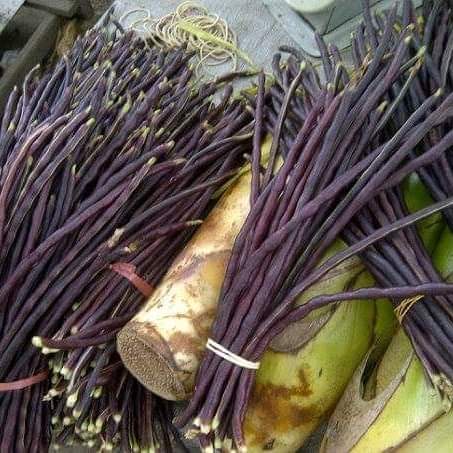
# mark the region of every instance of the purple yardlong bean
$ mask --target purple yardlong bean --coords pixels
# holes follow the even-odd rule
[[[80,127],[79,133],[70,138],[66,144],[64,152],[60,153],[57,158],[54,158],[45,168],[41,170],[41,173],[34,182],[32,173],[29,178],[32,182],[28,187],[24,187],[23,191],[26,195],[23,199],[22,205],[15,207],[19,212],[19,217],[13,217],[15,221],[12,225],[8,225],[9,231],[5,238],[4,243],[5,252],[4,253],[8,251],[14,238],[14,233],[18,227],[22,220],[24,215],[28,212],[32,204],[42,188],[48,182],[59,166],[76,148],[81,146],[86,138],[86,134],[90,131],[94,120],[89,120]],[[60,146],[65,138],[62,131],[60,135],[56,139],[57,145]],[[81,123],[77,122],[78,126]],[[48,154],[51,154],[50,149]]]
[[[46,204],[48,201],[51,184],[47,182],[37,201],[35,210],[33,212],[29,233],[22,255],[27,255],[35,248],[39,235],[39,229],[43,223],[43,219],[46,211]]]
[[[17,105],[19,97],[19,91],[16,85],[14,87],[8,98],[7,104],[6,104],[2,119],[0,133],[0,137],[3,137],[7,130],[10,125],[12,118],[12,114],[14,109]]]
[[[22,147],[16,158],[12,164],[10,169],[3,175],[2,180],[2,185],[0,193],[0,244],[2,244],[3,240],[4,225],[5,221],[6,213],[7,206],[6,205],[7,196],[10,189],[14,182],[14,178],[15,174],[22,162],[28,154],[34,141],[39,138],[40,134],[44,132],[45,128],[40,129],[36,130]]]
[[[60,340],[55,340],[48,338],[42,338],[42,344],[46,347],[51,348],[55,348],[62,351],[101,345],[115,339],[117,334],[120,329],[118,328],[106,333],[102,333],[93,338],[74,338],[70,337]]]
[[[72,198],[75,184],[75,177],[76,169],[75,165],[71,165],[71,161],[68,161],[63,175],[61,179],[61,187],[56,200],[52,215],[48,212],[45,218],[50,219],[48,226],[42,228],[42,239],[44,240],[58,228],[61,226],[62,221],[68,217],[72,202]]]
[[[440,70],[441,74],[442,86],[446,86],[448,81],[448,77],[452,78],[448,70],[451,66],[453,55],[453,32],[450,32],[446,46],[444,52],[442,59]],[[449,84],[453,83],[452,79]]]

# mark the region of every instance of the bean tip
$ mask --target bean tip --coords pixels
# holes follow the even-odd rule
[[[99,399],[102,395],[103,391],[103,388],[100,386],[99,387],[95,387],[97,388],[93,391],[92,397],[95,399]]]
[[[444,90],[441,86],[440,88],[438,88],[434,94],[435,97],[439,97],[443,95],[444,94]]]
[[[384,101],[379,105],[377,110],[381,113],[383,112],[388,105],[388,101]]]
[[[417,54],[421,56],[425,55],[427,48],[427,47],[428,46],[424,45],[420,47],[417,53]]]
[[[107,244],[109,248],[112,248],[117,244],[124,232],[125,231],[124,228],[116,228],[114,232],[110,239],[108,240]]]
[[[42,338],[38,336],[34,336],[32,339],[32,345],[38,348],[42,348],[43,345]]]
[[[204,447],[200,450],[204,453],[214,453],[214,447],[211,445],[209,446]]]
[[[70,369],[68,367],[64,366],[63,366],[60,372],[61,375],[67,380],[71,377],[72,373]]]
[[[44,346],[43,348],[42,346],[41,352],[42,354],[47,355],[53,353],[59,352],[59,350],[58,349],[50,348]]]
[[[66,406],[69,408],[73,408],[75,405],[77,401],[78,397],[78,392],[76,391],[69,395],[66,401]]]
[[[63,419],[63,425],[65,426],[67,426],[71,425],[72,421],[71,417],[67,416],[66,415]]]

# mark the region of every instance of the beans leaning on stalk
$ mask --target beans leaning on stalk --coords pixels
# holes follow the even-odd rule
[[[122,451],[169,451],[178,434],[171,424],[172,406],[143,389],[123,367],[115,348],[115,335],[136,312],[212,206],[212,196],[241,167],[244,153],[250,146],[254,120],[241,101],[232,99],[232,87],[225,83],[232,75],[203,84],[193,79],[190,54],[183,49],[152,49],[132,33],[109,32],[104,27],[87,32],[53,68],[40,76],[38,67],[27,76],[21,90],[13,90],[1,123],[0,138],[0,383],[13,383],[31,377],[32,383],[20,390],[0,393],[0,450],[21,452],[46,451],[53,433],[56,445],[77,442],[108,450],[118,445]],[[224,85],[222,98],[216,105],[211,98]]]
[[[424,160],[410,159],[411,150],[433,130],[453,116],[453,97],[437,90],[406,120],[398,131],[385,141],[376,144],[376,139],[387,125],[401,97],[388,102],[389,93],[395,83],[403,78],[409,84],[420,67],[422,53],[414,52],[411,44],[414,38],[412,27],[401,27],[397,40],[393,38],[397,18],[395,9],[389,13],[383,34],[362,70],[349,77],[335,52],[331,55],[327,47],[320,41],[327,84],[310,84],[310,72],[305,72],[304,64],[295,66],[291,60],[277,70],[275,86],[280,95],[274,105],[282,105],[274,127],[270,163],[279,152],[285,161],[273,177],[271,170],[259,176],[259,143],[264,129],[269,123],[264,76],[260,77],[257,99],[253,104],[255,113],[255,135],[252,164],[255,173],[252,182],[251,211],[236,241],[228,266],[219,301],[219,308],[210,338],[228,351],[256,365],[272,339],[291,323],[305,316],[315,309],[336,301],[363,298],[396,297],[403,298],[421,294],[432,296],[451,293],[452,285],[430,281],[419,285],[404,285],[388,288],[366,288],[339,295],[319,296],[298,307],[293,306],[297,296],[342,261],[420,219],[453,205],[453,199],[449,198],[426,209],[376,228],[362,240],[319,265],[323,254],[350,221],[379,194],[396,186],[411,172],[434,161],[453,144],[448,137],[441,148],[426,151]],[[254,371],[250,363],[232,363],[208,348],[198,373],[194,395],[185,411],[178,419],[178,426],[188,425],[188,435],[197,437],[204,451],[233,450],[245,451],[242,425],[254,379]],[[286,141],[284,123],[295,115],[303,119],[296,127],[297,136]]]
[[[412,78],[411,83],[405,86],[405,80],[397,81],[389,95],[389,103],[399,96],[403,99],[396,107],[390,123],[376,138],[375,146],[390,139],[409,117],[413,111],[429,101],[430,93],[441,88],[447,97],[452,95],[452,87],[445,69],[445,60],[451,58],[446,54],[452,50],[442,46],[447,32],[440,24],[436,33],[432,28],[442,15],[442,23],[451,22],[453,17],[445,2],[436,2],[429,16],[423,21],[417,21],[410,2],[404,1],[403,11],[398,23],[398,28],[412,26],[415,34],[415,42],[423,43],[426,47],[420,69]],[[453,348],[453,337],[448,333],[451,329],[453,298],[449,293],[438,297],[419,297],[403,300],[393,299],[395,310],[420,359],[433,382],[449,399],[453,398],[451,355]],[[365,251],[362,256],[366,265],[382,287],[418,285],[430,282],[441,283],[442,279],[436,270],[415,228],[409,228],[388,239],[381,241]],[[430,165],[418,168],[419,175],[435,200],[443,200],[453,195],[451,160],[450,153],[445,153],[453,144],[452,119],[448,118],[430,131],[410,154],[415,161],[436,152],[439,157]],[[395,221],[408,213],[401,189],[395,188],[373,199],[344,230],[343,235],[350,245],[363,239],[375,230]],[[384,16],[380,21],[369,21],[361,25],[357,34],[355,48],[369,49],[366,55],[356,50],[356,64],[363,64],[372,52],[371,37],[376,36],[379,40],[387,20]],[[445,219],[451,227],[451,215],[453,210],[444,210]],[[438,53],[442,47],[445,52],[443,56]],[[416,26],[418,22],[425,24],[422,28]],[[430,41],[434,41],[434,45],[429,45]],[[403,98],[400,93],[406,93]]]
[[[439,1],[427,2],[426,6],[431,5],[430,12],[426,12],[424,18],[425,28],[419,39],[427,47],[427,52],[431,57],[425,66],[417,81],[417,85],[412,88],[411,97],[412,105],[418,105],[424,101],[429,92],[429,87],[436,83],[447,93],[453,92],[453,24],[452,3],[445,0]],[[436,163],[418,172],[420,177],[435,201],[443,200],[453,195],[453,158],[450,152]],[[420,154],[428,148],[436,144],[448,133],[452,130],[453,121],[449,121],[439,127],[426,139],[427,143],[417,149],[415,153]],[[443,212],[449,228],[453,230],[453,210],[449,209]]]
[[[450,356],[452,346],[448,333],[453,300],[449,294],[442,297],[407,300],[393,300],[395,308],[425,367],[437,387],[451,398],[452,390],[450,381],[453,371],[445,358]],[[362,256],[365,263],[376,279],[384,287],[392,287],[442,281],[423,246],[415,228],[409,228],[395,236],[380,242],[366,250]],[[431,76],[426,78],[427,86],[423,81],[423,75],[434,67],[427,62],[440,62],[450,57],[446,55],[440,58],[425,51],[423,55],[423,65],[406,80],[402,77],[393,86],[388,95],[388,102],[392,102],[395,107],[390,123],[382,130],[387,137],[382,138],[376,137],[374,147],[390,139],[409,117],[411,112],[427,100],[429,91],[433,92],[440,88],[447,94],[453,93],[446,72],[443,73],[441,85],[436,86],[434,80],[440,80],[440,64],[437,79]],[[449,153],[443,153],[452,143],[453,135],[450,131],[452,122],[450,118],[431,131],[410,154],[414,159],[423,152],[437,153],[440,157],[430,165],[418,169],[419,174],[427,186],[431,188],[431,194],[439,201],[453,195],[453,187],[450,183]],[[349,245],[364,239],[377,228],[387,225],[408,214],[401,190],[396,187],[377,197],[354,218],[342,233]],[[373,52],[371,36],[382,37],[388,20],[385,15],[372,22],[368,21],[359,25],[355,39],[356,71],[361,71]],[[451,11],[447,9],[445,2],[437,2],[425,23],[428,31],[416,29],[417,20],[410,1],[403,3],[402,15],[398,18],[397,29],[411,26],[416,34],[415,42],[427,42],[426,36],[442,9],[444,22],[451,20]],[[439,49],[445,38],[437,38],[433,47]],[[437,347],[428,351],[428,335]],[[335,51],[328,52],[329,61],[324,66],[335,60]],[[393,31],[393,42],[398,43],[398,33]],[[452,210],[444,210],[447,222]],[[419,52],[420,48],[415,45],[414,52]],[[402,101],[394,103],[398,96]],[[446,53],[449,47],[443,47]],[[437,187],[437,182],[444,187]]]

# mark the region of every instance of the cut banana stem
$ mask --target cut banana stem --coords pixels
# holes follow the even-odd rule
[[[118,337],[118,349],[124,363],[136,378],[151,391],[169,400],[182,400],[188,398],[193,389],[195,374],[205,350],[206,343],[216,310],[217,302],[226,268],[235,239],[248,215],[251,179],[251,172],[246,172],[225,193],[199,228],[190,242],[176,259],[161,283],[141,311],[123,328]],[[263,144],[263,154],[267,155],[270,147],[270,139]]]

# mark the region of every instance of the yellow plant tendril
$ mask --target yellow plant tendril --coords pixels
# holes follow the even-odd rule
[[[423,295],[418,295],[413,297],[402,300],[401,302],[395,310],[395,314],[400,324],[401,324],[404,318],[409,311],[418,301],[424,297]]]
[[[135,9],[127,12],[118,20],[125,29],[132,29],[149,37],[155,45],[175,47],[186,45],[188,50],[196,52],[198,56],[198,62],[195,70],[198,74],[201,65],[212,66],[231,62],[232,70],[236,71],[239,59],[243,60],[249,67],[256,68],[247,54],[240,50],[237,43],[237,37],[226,21],[216,14],[212,14],[204,7],[194,1],[190,0],[180,4],[175,11],[159,18],[152,18],[150,12],[145,9]]]

